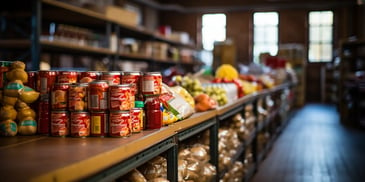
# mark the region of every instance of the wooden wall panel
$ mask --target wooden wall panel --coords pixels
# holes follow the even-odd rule
[[[237,57],[236,63],[240,63],[247,64],[251,62],[252,52],[251,54],[252,35],[251,27],[252,23],[252,14],[249,12],[234,12],[230,13],[227,13],[226,16],[227,16],[226,35],[227,39],[231,39],[234,43],[235,44],[237,49],[237,53],[236,57]]]
[[[190,37],[194,40],[194,43],[201,42],[200,37],[201,33],[196,30],[200,30],[201,22],[200,24],[201,15],[194,13],[188,13],[168,12],[163,12],[161,13],[160,14],[160,24],[163,25],[167,25],[171,26],[173,31],[183,31],[189,33]],[[198,39],[199,41],[196,40]]]
[[[227,38],[232,39],[237,47],[237,63],[249,63],[252,59],[252,25],[252,18],[253,10],[247,11],[236,11],[226,12],[227,18]],[[307,50],[308,38],[308,33],[307,29],[308,23],[308,13],[311,9],[305,8],[301,9],[286,9],[278,10],[280,19],[279,28],[279,44],[294,43],[299,43],[304,45]],[[361,22],[365,20],[364,5],[360,6],[333,8],[335,14],[334,27],[334,50],[339,49],[339,41],[348,38],[349,36],[356,35],[360,38],[365,38],[365,24]],[[196,40],[198,40],[198,45],[201,45],[200,40],[201,34],[200,30],[201,26],[201,13],[187,13],[165,12],[160,18],[160,22],[166,24],[171,25],[174,30],[180,30],[188,32]],[[307,64],[307,82],[308,86],[306,91],[308,101],[313,102],[321,102],[321,72],[322,68],[325,64],[319,63]],[[318,11],[322,9],[314,9]]]
[[[307,11],[303,10],[283,10],[279,12],[279,44],[295,43],[299,43],[305,45],[307,42],[308,33],[306,29],[307,25],[307,15]]]

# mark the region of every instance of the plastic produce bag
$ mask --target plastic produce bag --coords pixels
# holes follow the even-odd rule
[[[165,91],[162,95],[161,93],[160,97],[159,97],[165,108],[169,110],[171,112],[180,120],[184,119],[190,116],[194,113],[194,108],[181,96],[168,87],[167,85],[163,84],[163,86]]]

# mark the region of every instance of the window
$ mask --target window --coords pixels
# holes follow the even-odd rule
[[[253,20],[254,24],[254,37],[253,52],[254,62],[260,62],[259,57],[261,53],[269,53],[272,55],[276,55],[278,50],[278,25],[279,21],[277,12],[258,12],[254,14]]]
[[[313,11],[309,13],[309,47],[308,58],[310,62],[328,62],[332,60],[332,56],[333,34],[333,11]]]
[[[202,39],[203,47],[205,50],[212,51],[214,47],[214,42],[217,41],[225,41],[226,37],[226,15],[224,14],[204,14],[202,17]]]

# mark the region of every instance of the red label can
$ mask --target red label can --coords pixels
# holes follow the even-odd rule
[[[37,88],[36,84],[37,80],[37,71],[29,71],[27,72],[28,76],[28,83],[27,81],[26,85],[31,88],[36,90]]]
[[[131,94],[131,89],[130,85],[124,84],[122,85],[111,85],[109,88],[109,110],[113,111],[122,110],[130,110],[132,105]],[[134,99],[133,102],[134,104]]]
[[[108,114],[105,112],[91,112],[90,116],[91,120],[91,125],[90,136],[95,136],[104,137],[107,135],[108,131]]]
[[[37,133],[40,134],[46,134],[48,135],[50,131],[50,116],[51,118],[50,110],[50,106],[49,101],[39,101],[38,104],[38,111],[37,115],[38,115],[37,129]]]
[[[90,111],[106,111],[108,108],[108,87],[109,87],[108,83],[104,80],[100,80],[98,81],[94,81],[89,83],[88,96],[88,107]]]
[[[142,131],[143,130],[144,114],[143,108],[134,108],[130,110],[131,120],[131,127],[132,133],[137,133]]]
[[[80,83],[88,83],[95,80],[99,80],[101,73],[97,71],[88,71],[84,72],[79,72],[79,79],[78,79]]]
[[[131,129],[130,124],[131,122],[130,111],[111,111],[109,117],[109,136],[116,137],[126,137],[130,135],[131,133]]]
[[[54,71],[40,70],[37,75],[37,89],[40,93],[41,94],[47,94],[51,92],[53,84],[56,82],[57,72],[58,71]]]
[[[163,114],[161,110],[161,103],[158,95],[150,95],[146,97],[145,103],[145,107],[146,113],[145,112],[146,120],[146,128],[149,129],[157,129],[162,127],[163,120],[162,117]]]
[[[70,116],[71,120],[71,125],[70,129],[71,129],[70,133],[72,137],[86,137],[90,135],[90,116],[88,112],[71,112]]]
[[[55,83],[53,86],[51,94],[51,106],[52,110],[65,110],[67,109],[68,91],[70,84],[66,83]]]
[[[69,133],[69,116],[67,111],[52,111],[51,114],[51,136],[67,136]]]
[[[84,84],[76,83],[75,84],[71,84],[69,89],[68,90],[68,107],[69,111],[86,111],[87,109],[87,92],[88,84],[82,83]]]
[[[101,77],[101,78],[99,79],[108,81],[108,84],[111,85],[116,85],[120,84],[120,80],[121,74],[120,72],[102,72]]]
[[[11,66],[12,62],[10,61],[0,61],[0,88],[3,89],[5,87],[7,79],[6,78],[6,72],[8,72]]]
[[[161,94],[162,82],[162,76],[160,72],[147,72],[143,74],[142,81],[142,94],[145,95],[152,95]]]
[[[130,72],[124,71],[126,72],[122,72],[121,81],[122,84],[131,84],[131,91],[133,95],[137,95],[140,89],[141,78],[142,76],[141,72],[133,71],[134,72]]]
[[[75,83],[77,82],[78,72],[74,71],[58,71],[58,74],[57,79],[58,83]]]

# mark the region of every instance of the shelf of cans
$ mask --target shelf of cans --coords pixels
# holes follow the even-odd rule
[[[119,72],[115,71],[111,72],[107,72],[87,71],[83,72],[69,71],[37,71],[35,72],[29,72],[29,81],[28,85],[40,92],[40,99],[36,105],[38,117],[38,134],[42,134],[54,136],[89,137],[87,136],[102,137],[110,136],[113,137],[125,137],[138,132],[144,129],[156,129],[162,127],[162,117],[161,104],[158,98],[161,92],[162,80],[161,73],[157,72]]]
[[[7,164],[0,167],[1,174],[4,178],[19,181],[29,180],[42,181],[70,181],[87,179],[94,180],[103,180],[121,176],[155,156],[167,152],[168,170],[167,178],[171,181],[177,181],[177,148],[180,142],[206,129],[210,129],[210,163],[217,167],[217,174],[220,174],[218,155],[218,129],[221,121],[230,117],[236,113],[241,112],[248,103],[256,105],[258,99],[277,93],[283,93],[294,85],[290,83],[285,84],[258,93],[245,96],[232,103],[214,110],[194,114],[188,118],[168,126],[162,127],[159,109],[154,98],[159,94],[160,73],[156,72],[151,73],[121,72],[71,72],[39,71],[37,72],[29,72],[29,85],[37,89],[41,94],[38,106],[38,131],[40,135],[32,136],[21,136],[6,138],[0,138],[2,142],[0,159]],[[144,100],[145,122],[141,122],[138,116],[133,119],[133,109],[138,108],[141,100]],[[112,88],[116,89],[116,94],[121,97],[110,98]],[[74,87],[80,87],[78,94],[69,94]],[[21,160],[30,165],[23,165],[18,156],[33,156]],[[24,171],[22,175],[13,175],[19,170]],[[139,84],[132,85],[137,76]],[[111,101],[119,102],[115,108]],[[90,82],[85,92],[85,82]],[[126,127],[129,120],[133,127]],[[69,104],[64,104],[65,100],[69,100]],[[257,140],[256,136],[251,140]],[[68,92],[64,91],[66,86]],[[73,95],[78,95],[75,99]],[[123,137],[118,139],[114,137]],[[68,94],[67,98],[64,94]]]

